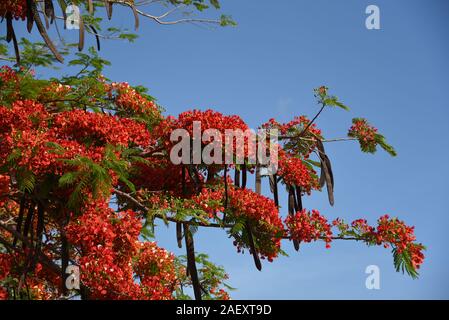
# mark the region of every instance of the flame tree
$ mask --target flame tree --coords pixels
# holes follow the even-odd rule
[[[175,116],[165,116],[153,97],[142,87],[133,87],[125,82],[114,82],[102,76],[102,68],[109,63],[100,58],[93,47],[86,53],[80,53],[69,64],[81,69],[76,75],[54,79],[37,79],[32,72],[32,66],[48,66],[59,59],[51,47],[43,53],[25,39],[14,44],[23,46],[21,64],[15,67],[3,66],[0,70],[0,299],[69,299],[76,296],[85,299],[189,299],[185,289],[191,287],[195,299],[228,299],[229,287],[224,269],[210,262],[207,255],[195,252],[194,237],[198,228],[219,228],[230,238],[237,251],[250,253],[258,270],[262,270],[262,260],[272,261],[283,253],[281,246],[291,241],[296,251],[312,241],[322,241],[327,249],[336,240],[351,240],[369,245],[381,245],[392,250],[394,268],[416,278],[424,257],[424,246],[416,241],[413,228],[396,218],[383,214],[373,226],[363,219],[347,222],[342,219],[329,220],[316,210],[304,208],[302,199],[311,193],[326,190],[330,204],[334,203],[334,178],[330,159],[325,150],[325,144],[342,140],[359,143],[362,152],[375,153],[379,147],[395,157],[395,151],[381,134],[365,119],[355,117],[344,138],[328,139],[315,123],[325,109],[349,109],[323,85],[313,92],[320,107],[315,117],[298,116],[286,124],[270,119],[259,128],[276,129],[281,133],[279,145],[279,170],[274,174],[266,174],[263,165],[246,162],[240,165],[210,164],[173,164],[169,157],[173,144],[169,137],[174,129],[184,129],[193,135],[193,121],[201,121],[201,130],[216,129],[224,135],[226,129],[248,130],[248,125],[237,115],[225,115],[213,110],[190,110]],[[152,229],[157,220],[176,226],[173,238],[187,253],[183,256],[176,256],[156,244]],[[69,265],[80,266],[80,288],[66,288],[66,271]],[[289,194],[286,210],[280,210],[279,195],[283,189]],[[261,191],[263,182],[270,186],[271,197],[264,196]],[[1,53],[6,59],[11,58],[5,46],[0,45]],[[225,149],[224,141],[217,141],[220,149]],[[254,191],[249,186],[250,179],[254,179]],[[246,160],[251,149],[244,148]],[[210,142],[202,142],[201,147],[206,148]]]

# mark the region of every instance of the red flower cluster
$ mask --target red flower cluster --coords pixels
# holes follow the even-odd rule
[[[420,247],[413,242],[417,239],[414,234],[414,227],[409,227],[402,221],[395,218],[390,218],[387,214],[378,219],[378,224],[375,236],[377,244],[388,243],[395,247],[400,254],[405,251],[409,251],[413,265],[418,270],[424,259],[424,256]]]
[[[57,115],[54,120],[53,129],[58,136],[69,140],[75,140],[81,143],[93,144],[103,146],[107,144],[127,146],[131,143],[144,146],[149,145],[151,141],[149,132],[144,125],[129,119],[120,119],[115,116],[88,112],[80,110],[73,110],[75,111],[64,112]]]
[[[106,89],[110,98],[114,98],[114,100],[117,106],[125,111],[131,111],[138,114],[144,114],[159,117],[159,110],[154,102],[144,97],[140,94],[126,82],[122,82],[118,83],[115,82],[111,84],[105,84]]]
[[[288,235],[289,233],[291,239],[300,241],[301,242],[308,242],[315,241],[321,239],[326,242],[326,248],[330,248],[330,243],[332,240],[332,226],[328,223],[326,218],[320,214],[317,210],[308,211],[304,210],[297,212],[294,216],[289,216],[285,219],[285,223],[287,227]]]
[[[1,67],[0,68],[0,86],[3,86],[8,83],[8,84],[12,82],[14,84],[15,84],[19,81],[17,73],[11,68],[8,66],[3,66]],[[0,6],[2,5],[1,3]]]
[[[338,219],[333,222],[334,226],[337,226],[343,234],[347,234],[348,230],[352,231],[352,234],[356,234],[359,239],[364,241],[369,244],[374,245],[382,245],[386,248],[392,246],[396,249],[398,254],[407,253],[409,256],[414,269],[418,269],[424,260],[423,248],[422,244],[415,243],[416,238],[414,234],[414,227],[407,226],[404,222],[395,218],[390,218],[387,214],[378,219],[378,223],[377,227],[370,226],[365,219],[360,219],[354,220],[351,224],[351,228],[342,221]]]
[[[187,131],[192,138],[193,136],[193,122],[200,122],[201,126],[201,136],[205,130],[212,129],[218,130],[222,136],[222,144],[226,143],[225,136],[225,130],[240,130],[244,132],[249,129],[245,122],[238,116],[234,115],[226,116],[221,113],[209,109],[205,111],[197,110],[187,111],[180,114],[177,119],[171,116],[170,116],[163,120],[155,130],[155,135],[164,138],[164,143],[167,149],[170,150],[173,144],[170,140],[171,133],[176,129],[183,129]],[[247,139],[245,139],[245,147],[244,145],[245,156],[248,156],[248,146]],[[235,147],[236,139],[234,139],[234,146],[233,150],[235,151]]]
[[[2,0],[0,3],[0,17],[5,18],[5,17],[8,12],[12,12],[13,18],[18,19],[22,19],[23,21],[26,17],[26,13],[27,9],[26,0]]]
[[[59,275],[47,270],[44,270],[41,264],[37,263],[34,267],[34,269],[30,269],[27,275],[24,279],[22,291],[26,291],[26,295],[33,299],[45,300],[58,298],[59,292],[59,287],[60,279]],[[29,256],[22,255],[17,253],[0,253],[0,282],[8,282],[8,278],[12,278],[19,279],[23,274],[23,268],[17,268],[17,266],[25,266],[29,261]],[[8,291],[0,286],[0,300],[5,300],[9,298]],[[25,294],[24,292],[20,293],[16,292],[16,295],[21,295]],[[30,253],[29,251],[25,250],[25,253]]]
[[[283,225],[277,208],[273,200],[247,189],[232,188],[229,193],[230,197],[229,206],[237,217],[243,216],[251,220],[251,224],[254,228],[254,233],[259,245],[259,253],[262,258],[266,258],[270,261],[277,257],[280,249],[280,242],[283,232]],[[236,241],[235,244],[239,249],[247,245],[241,241]]]
[[[178,284],[174,262],[174,255],[159,247],[153,242],[139,243],[141,244],[136,257],[136,262],[134,265],[134,272],[139,277],[143,293],[143,295],[153,300],[163,300],[172,299],[172,295]]]
[[[300,186],[304,192],[310,194],[312,190],[318,190],[320,187],[318,178],[316,172],[309,166],[305,165],[303,160],[297,157],[293,156],[281,149],[280,148],[278,156],[278,170],[277,174],[283,178],[284,182],[288,185]]]
[[[370,125],[366,119],[361,119],[357,118],[353,120],[353,124],[348,132],[348,136],[358,139],[362,149],[370,152],[375,150],[377,143],[376,139],[377,129]]]
[[[164,250],[159,248],[154,244],[141,244],[138,240],[141,228],[141,223],[134,212],[130,211],[116,213],[108,206],[107,202],[96,202],[87,206],[81,216],[70,224],[66,229],[68,240],[80,249],[81,253],[79,260],[82,283],[89,288],[90,297],[96,299],[171,299],[176,286],[173,257]],[[136,273],[140,278],[140,285],[133,278]]]
[[[125,146],[134,145],[145,147],[149,145],[152,141],[148,130],[144,124],[125,118],[121,119],[115,116],[92,113],[80,110],[67,111],[54,115],[49,114],[41,104],[29,100],[14,102],[11,108],[0,107],[0,138],[2,142],[0,149],[0,161],[6,161],[13,151],[17,153],[16,164],[31,170],[36,174],[51,173],[62,174],[64,165],[59,159],[72,159],[77,156],[84,156],[98,162],[103,158],[104,148],[108,143],[117,146]]]
[[[223,190],[214,190],[206,188],[203,188],[200,194],[196,195],[192,197],[193,202],[197,205],[204,211],[209,214],[209,218],[214,217],[218,212],[222,212],[224,210],[223,203]]]
[[[272,118],[266,123],[262,125],[263,128],[270,129],[278,129],[282,135],[291,133],[295,133],[302,132],[305,128],[311,121],[305,116],[295,116],[294,119],[286,123],[280,123]],[[321,136],[321,130],[317,128],[316,124],[314,123],[309,126],[308,130],[307,130],[309,134],[316,136]]]

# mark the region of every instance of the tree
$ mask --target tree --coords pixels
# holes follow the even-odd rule
[[[395,150],[366,119],[355,118],[345,138],[326,139],[315,123],[325,109],[349,109],[323,85],[313,91],[320,107],[314,119],[300,116],[287,123],[280,123],[273,118],[260,125],[261,129],[280,132],[279,142],[273,144],[270,136],[264,138],[261,153],[276,150],[278,171],[271,171],[267,163],[249,161],[255,152],[248,137],[236,136],[226,141],[226,131],[245,132],[249,127],[239,116],[222,114],[213,110],[189,110],[177,116],[164,116],[161,109],[143,87],[133,87],[125,82],[114,82],[102,76],[103,67],[109,63],[102,59],[94,48],[78,53],[69,64],[80,67],[77,74],[56,79],[36,79],[31,69],[36,66],[50,66],[59,58],[45,47],[23,40],[16,45],[21,47],[21,64],[15,67],[3,66],[0,70],[0,297],[7,299],[65,299],[79,296],[84,299],[189,299],[184,288],[192,286],[195,299],[227,299],[229,288],[224,269],[211,263],[206,255],[195,252],[194,238],[197,228],[220,228],[230,237],[239,252],[249,251],[258,270],[262,270],[262,260],[272,261],[284,253],[280,245],[290,240],[298,252],[305,243],[322,240],[328,249],[333,241],[350,240],[392,248],[395,268],[416,278],[424,257],[424,246],[416,241],[413,229],[400,220],[383,215],[373,227],[363,218],[347,223],[340,218],[330,222],[319,211],[303,209],[302,198],[326,187],[330,204],[334,203],[334,178],[330,159],[325,150],[325,144],[340,140],[357,141],[363,152],[376,153],[378,146],[395,157]],[[220,154],[219,161],[212,163],[189,161],[197,155],[189,151],[187,163],[174,164],[171,151],[178,143],[172,139],[172,132],[183,128],[190,146],[199,145],[200,153]],[[186,249],[186,256],[177,257],[156,245],[152,229],[156,221],[176,225],[176,242]],[[66,271],[69,265],[80,266],[81,288],[66,288]],[[288,192],[287,212],[284,218],[279,202],[280,185]],[[261,194],[262,181],[269,182],[272,199]],[[6,46],[0,44],[0,52],[7,61],[11,59]],[[202,139],[194,140],[196,123],[200,123]],[[250,178],[254,178],[254,190],[248,187]],[[206,138],[211,129],[219,134]],[[227,156],[233,160],[231,164],[222,161]],[[226,148],[238,145],[239,138],[243,148]],[[235,161],[243,154],[244,162]]]

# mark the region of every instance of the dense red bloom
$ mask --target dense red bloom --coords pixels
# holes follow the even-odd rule
[[[347,234],[349,230],[350,232],[361,240],[371,245],[383,245],[386,249],[390,246],[394,247],[399,255],[405,253],[409,256],[414,269],[418,269],[424,260],[424,256],[423,252],[424,248],[423,244],[415,243],[416,238],[414,234],[414,227],[407,226],[404,222],[395,218],[390,218],[387,214],[378,219],[377,223],[378,223],[377,227],[370,226],[365,219],[358,219],[353,221],[350,227],[341,220],[339,218],[333,222],[333,225],[338,227],[342,234]]]
[[[177,129],[183,129],[187,131],[190,137],[194,137],[193,126],[194,122],[199,122],[201,125],[201,136],[207,129],[214,129],[219,131],[222,137],[223,147],[226,142],[226,130],[240,130],[244,132],[250,128],[246,124],[239,116],[233,115],[226,116],[221,113],[209,109],[205,111],[197,110],[186,111],[182,113],[176,118],[170,116],[163,120],[155,129],[155,136],[163,138],[163,142],[167,150],[170,150],[174,143],[170,141],[170,136],[173,131]],[[244,155],[248,157],[248,142],[245,137]],[[234,139],[234,152],[236,151],[235,144],[237,139]],[[209,144],[207,143],[202,143],[202,145]]]
[[[248,189],[241,189],[235,188],[230,191],[230,200],[229,205],[234,211],[234,213],[237,217],[242,216],[248,218],[254,226],[254,231],[257,235],[259,243],[259,253],[262,258],[268,258],[269,262],[278,255],[280,247],[280,241],[283,231],[283,226],[278,209],[274,203],[274,201],[262,195],[256,193]],[[246,246],[244,243],[237,241],[236,244],[238,248]]]
[[[105,84],[106,89],[110,98],[114,98],[115,102],[119,108],[126,112],[130,111],[134,113],[148,115],[156,117],[160,116],[158,107],[154,102],[144,97],[140,94],[126,82],[122,82],[118,83],[115,82],[111,84]]]
[[[144,146],[150,143],[150,136],[148,131],[145,126],[129,119],[124,120],[114,116],[88,112],[80,110],[73,110],[75,111],[64,112],[57,115],[54,120],[54,123],[52,128],[59,137],[72,140],[73,139],[81,143],[95,143],[95,145],[102,145],[109,144],[127,146],[130,142],[138,144],[144,144]]]
[[[89,293],[92,298],[101,299],[171,299],[177,284],[174,267],[173,256],[163,249],[157,247],[155,243],[140,243],[138,239],[142,223],[133,211],[115,213],[106,202],[96,202],[86,206],[81,216],[66,228],[68,240],[81,249],[81,254],[79,261],[81,268],[81,282],[89,288]],[[136,273],[140,279],[140,284],[133,279]]]
[[[288,185],[300,186],[304,192],[310,194],[312,190],[316,190],[320,188],[318,178],[315,171],[309,166],[305,165],[303,160],[297,157],[291,155],[283,150],[279,150],[278,166],[278,170],[277,174],[283,178],[284,182]]]
[[[176,276],[174,261],[174,255],[168,252],[164,249],[158,247],[155,242],[140,243],[135,264],[134,265],[134,271],[139,278],[142,285],[142,294],[152,300],[166,300],[173,299],[172,293],[178,285],[178,280]]]
[[[266,123],[262,125],[263,128],[270,129],[278,129],[283,136],[290,133],[301,133],[308,125],[311,121],[305,116],[295,116],[294,119],[286,123],[280,123],[273,118],[272,118]],[[316,123],[312,123],[307,130],[308,134],[312,134],[314,136],[321,136],[321,130],[317,128]]]
[[[376,135],[378,130],[374,127],[369,124],[366,119],[354,119],[351,127],[348,132],[348,136],[358,139],[361,146],[362,150],[370,151],[375,150],[376,144],[377,146]]]
[[[326,243],[326,248],[330,248],[330,243],[332,240],[332,232],[331,230],[332,226],[328,223],[326,218],[321,215],[317,210],[312,210],[310,213],[305,210],[298,212],[294,216],[289,216],[285,219],[285,223],[287,227],[288,233],[292,239],[297,240],[301,242],[308,242],[315,241],[322,238]]]
[[[197,205],[204,211],[209,214],[210,219],[217,214],[216,213],[224,210],[223,203],[223,190],[214,190],[203,188],[200,194],[192,197],[193,202]]]

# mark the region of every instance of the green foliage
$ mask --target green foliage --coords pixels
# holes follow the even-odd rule
[[[202,298],[205,300],[215,300],[220,297],[214,296],[216,295],[210,291],[217,292],[221,287],[231,291],[236,289],[225,282],[228,278],[228,276],[222,266],[219,266],[211,262],[208,255],[203,253],[200,253],[195,255],[195,261],[197,265],[198,274],[202,292]],[[175,262],[178,272],[178,278],[182,280],[182,284],[175,294],[177,300],[191,300],[191,298],[184,290],[192,286],[190,278],[185,276],[185,272],[181,271],[186,269],[187,259],[185,255],[183,255],[176,258]]]
[[[32,42],[25,38],[21,38],[18,44],[20,49],[21,55],[21,67],[26,70],[33,69],[31,68],[41,67],[57,69],[58,67],[54,66],[57,60],[48,48],[45,43],[41,42]],[[15,62],[15,58],[14,54],[10,50],[5,37],[0,37],[0,57],[7,61]],[[69,54],[69,46],[64,46],[60,51],[61,54],[65,56]]]
[[[350,137],[358,138],[362,152],[375,154],[377,151],[377,147],[378,145],[388,153],[392,156],[397,156],[395,149],[391,145],[386,142],[386,138],[381,134],[380,135],[377,131],[373,133],[374,137],[374,141],[371,142],[367,142],[355,132],[349,132],[348,135]],[[364,122],[368,126],[372,128],[369,124],[367,120],[363,118],[354,118],[351,122],[354,124],[358,122]]]
[[[111,64],[109,61],[104,59],[99,56],[97,50],[93,47],[88,48],[88,53],[84,53],[80,52],[76,53],[77,59],[72,60],[67,64],[70,66],[80,66],[81,69],[75,77],[83,76],[94,77],[100,75],[104,68],[104,66],[110,66]]]
[[[122,182],[133,192],[135,192],[135,187],[128,179],[128,175],[129,163],[123,159],[118,159],[114,152],[114,148],[108,145],[105,150],[102,162],[98,164],[89,158],[80,156],[74,159],[63,159],[62,161],[76,170],[68,172],[59,178],[59,186],[64,188],[69,187],[73,187],[71,194],[68,201],[68,206],[75,210],[79,208],[87,192],[91,192],[94,198],[102,197],[105,198],[109,197],[112,188],[113,182],[111,173],[114,172],[118,179]]]
[[[397,248],[393,248],[392,250],[394,261],[394,265],[397,272],[407,273],[408,275],[414,279],[416,279],[419,277],[419,273],[417,269],[413,266],[411,257],[409,251],[405,250],[401,252],[399,252]],[[425,250],[426,248],[422,245],[418,245],[421,249]]]

